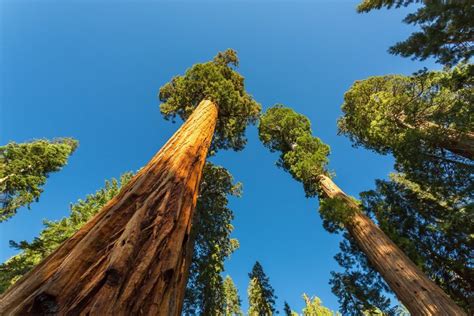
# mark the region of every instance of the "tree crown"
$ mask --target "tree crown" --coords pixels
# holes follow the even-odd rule
[[[302,182],[307,196],[315,196],[318,191],[318,176],[327,173],[326,165],[327,166],[330,147],[322,142],[319,138],[312,136],[311,125],[309,119],[303,115],[297,113],[290,108],[278,104],[267,110],[265,114],[261,116],[259,127],[259,136],[262,143],[272,151],[279,151],[280,155],[277,165],[287,171],[298,181]]]
[[[189,117],[200,101],[207,99],[215,103],[219,109],[219,114],[213,141],[211,148],[211,153],[221,149],[242,150],[246,143],[245,133],[246,125],[255,123],[260,113],[260,105],[246,91],[244,85],[244,78],[235,69],[239,62],[236,52],[231,49],[218,53],[214,60],[204,63],[196,64],[186,71],[184,75],[175,77],[169,82],[162,86],[159,92],[159,98],[162,102],[159,109],[166,119],[173,119],[177,116],[184,120]]]

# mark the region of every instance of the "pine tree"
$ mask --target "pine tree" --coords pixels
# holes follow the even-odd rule
[[[292,175],[297,180],[302,182],[307,196],[319,195],[320,201],[320,213],[323,218],[325,228],[332,232],[343,229],[347,231],[367,257],[370,262],[386,281],[402,303],[414,314],[438,313],[455,314],[462,314],[460,308],[438,287],[421,272],[415,265],[362,210],[360,204],[341,190],[330,178],[326,167],[329,147],[312,135],[310,123],[308,119],[288,108],[278,105],[266,111],[261,118],[259,129],[259,135],[264,145],[272,151],[280,151],[280,157],[277,164]]]
[[[241,190],[240,183],[235,184],[230,173],[224,168],[207,162],[204,168],[192,231],[191,238],[194,242],[193,254],[185,296],[183,311],[183,315],[223,315],[226,310],[226,282],[221,275],[224,270],[224,262],[238,247],[238,241],[230,237],[233,227],[231,223],[233,216],[232,210],[228,208],[228,196],[240,196]]]
[[[45,140],[36,140],[25,143],[18,143],[12,142],[4,146],[0,146],[0,223],[15,215],[18,209],[23,206],[29,206],[33,201],[38,201],[39,197],[42,192],[42,187],[45,183],[50,173],[59,171],[67,162],[69,156],[73,153],[77,146],[78,142],[70,138],[62,138],[51,141]]]
[[[277,297],[274,295],[274,290],[270,284],[269,278],[265,273],[260,263],[257,260],[249,274],[250,281],[248,289],[249,311],[249,315],[256,316],[269,316],[275,314],[275,301]]]
[[[285,300],[284,305],[284,312],[286,316],[292,316],[292,311],[288,303]]]
[[[419,26],[422,30],[412,33],[409,38],[392,46],[389,50],[390,53],[422,60],[433,57],[439,62],[450,67],[460,61],[468,61],[473,54],[474,31],[474,9],[472,2],[464,0],[454,1],[429,1],[407,0],[363,0],[359,5],[357,9],[359,13],[363,12],[367,12],[385,7],[389,9],[409,6],[411,4],[416,4],[417,8],[416,12],[408,14],[403,21],[405,23]]]
[[[231,277],[227,275],[223,282],[224,302],[224,311],[223,315],[228,316],[243,316],[243,313],[241,309],[241,301],[239,296],[238,291]]]
[[[322,305],[322,301],[317,297],[312,297],[311,299],[308,295],[304,294],[303,293],[303,298],[305,301],[306,305],[303,309],[303,316],[332,316],[337,314],[328,308]]]
[[[85,313],[108,314],[122,313],[131,314],[139,313],[175,315],[181,314],[188,272],[192,257],[192,241],[190,237],[201,174],[210,147],[213,153],[221,148],[239,150],[245,145],[244,132],[247,124],[255,121],[261,107],[244,91],[243,78],[231,67],[238,62],[235,51],[230,50],[218,54],[213,61],[193,66],[185,75],[176,77],[160,90],[161,111],[168,118],[179,116],[187,120],[146,166],[140,170],[124,189],[91,220],[31,272],[7,290],[0,301],[0,308],[7,313],[24,313],[28,310],[38,313]]]

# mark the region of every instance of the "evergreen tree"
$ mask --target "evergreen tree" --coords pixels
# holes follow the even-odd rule
[[[228,201],[228,196],[240,196],[240,183],[234,184],[231,174],[224,168],[207,162],[204,168],[192,231],[191,238],[194,242],[194,249],[185,296],[183,311],[184,315],[223,315],[227,309],[226,304],[226,283],[233,280],[223,280],[221,273],[224,271],[224,262],[238,247],[238,241],[230,237],[233,227],[231,223],[233,216],[232,210],[227,207]]]
[[[303,298],[305,301],[306,305],[303,309],[303,316],[334,316],[337,314],[328,308],[322,305],[322,301],[317,297],[313,297],[311,298],[309,297],[305,294],[303,294]]]
[[[268,301],[266,300],[262,286],[256,278],[250,280],[249,286],[247,291],[248,297],[249,306],[248,315],[253,316],[269,316],[273,315],[274,310]]]
[[[161,112],[168,118],[179,116],[186,120],[182,126],[146,166],[137,174],[114,200],[109,203],[86,225],[82,228],[24,278],[9,289],[3,296],[0,308],[6,313],[24,313],[32,310],[38,313],[48,313],[58,310],[62,313],[94,313],[98,314],[137,313],[181,315],[188,272],[192,257],[192,240],[190,236],[200,180],[209,147],[212,154],[220,148],[239,150],[245,145],[244,132],[247,124],[254,122],[259,115],[260,107],[245,91],[242,77],[232,68],[239,62],[233,49],[223,53],[219,53],[213,61],[193,66],[185,75],[174,78],[160,90]],[[63,262],[59,267],[56,262]],[[56,295],[45,294],[52,292]]]
[[[223,315],[228,316],[243,316],[243,313],[241,309],[241,301],[239,296],[238,291],[233,281],[230,276],[226,276],[223,283],[224,301],[224,311]]]
[[[292,312],[290,307],[288,303],[285,300],[284,305],[284,310],[285,316],[292,316]]]
[[[256,316],[269,316],[275,314],[275,303],[276,297],[274,293],[274,290],[270,284],[269,278],[265,273],[260,263],[257,260],[253,267],[251,272],[249,274],[250,282],[248,290],[249,308],[249,315]]]
[[[319,195],[320,203],[320,213],[323,218],[324,225],[329,231],[334,232],[344,229],[348,232],[376,270],[380,273],[400,300],[413,314],[436,313],[452,313],[463,314],[458,306],[438,287],[419,270],[416,266],[363,211],[359,202],[344,193],[329,177],[329,173],[326,168],[329,147],[312,135],[309,120],[305,117],[288,108],[278,105],[269,109],[261,118],[259,129],[259,135],[264,145],[272,151],[281,151],[278,165],[288,172],[297,180],[302,182],[307,196]]]
[[[437,62],[450,66],[460,61],[466,61],[473,55],[474,29],[474,7],[470,0],[446,1],[393,0],[363,0],[359,5],[357,9],[359,13],[363,12],[367,12],[385,7],[389,9],[409,6],[411,4],[416,4],[417,8],[416,12],[408,14],[403,21],[408,24],[419,25],[422,30],[413,33],[404,41],[397,43],[389,49],[390,53],[422,60],[432,57],[436,58]]]
[[[38,200],[42,191],[42,187],[45,183],[50,173],[58,171],[66,164],[69,157],[77,147],[78,142],[70,138],[62,138],[51,141],[45,140],[36,140],[25,143],[18,143],[12,142],[4,146],[0,146],[0,223],[15,215],[18,209],[23,206],[29,206],[33,202]]]

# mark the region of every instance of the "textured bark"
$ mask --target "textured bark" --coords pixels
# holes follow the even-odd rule
[[[181,311],[190,257],[189,237],[201,174],[216,124],[218,110],[216,105],[209,101],[202,101],[191,116],[145,167],[131,180],[129,184],[77,233],[67,240],[53,253],[9,289],[0,299],[0,314],[7,315],[179,315]]]
[[[400,301],[405,305],[412,315],[465,315],[465,313],[433,282],[404,254],[372,220],[362,213],[359,206],[348,196],[327,176],[321,175],[319,181],[325,197],[330,198],[339,198],[346,202],[351,208],[355,209],[355,213],[346,225],[347,230],[359,247],[366,255],[370,262],[374,267],[382,276]]]

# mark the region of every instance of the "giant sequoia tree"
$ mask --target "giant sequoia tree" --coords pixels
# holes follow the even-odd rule
[[[276,297],[274,293],[274,290],[270,284],[269,277],[265,273],[261,264],[257,261],[254,265],[249,275],[250,280],[248,288],[248,293],[249,309],[248,314],[254,316],[271,316],[275,311],[275,303]]]
[[[201,174],[210,146],[213,152],[221,148],[241,150],[245,143],[244,131],[247,124],[256,120],[260,107],[244,90],[243,79],[232,67],[238,63],[235,51],[230,50],[218,54],[213,61],[193,66],[185,75],[176,77],[160,90],[161,110],[167,117],[179,116],[187,120],[181,127],[152,159],[100,212],[55,251],[3,294],[0,300],[0,309],[8,314],[43,313],[72,314],[87,313],[105,315],[153,314],[180,315],[182,306],[188,270],[191,263],[192,244],[191,231]]]
[[[460,61],[466,61],[473,55],[474,31],[474,7],[470,0],[446,1],[395,0],[363,0],[359,5],[357,9],[359,13],[363,12],[367,12],[385,7],[389,9],[403,7],[413,4],[417,4],[417,8],[416,12],[408,14],[404,20],[405,23],[420,26],[421,30],[413,33],[409,38],[404,41],[397,43],[389,49],[390,53],[422,60],[432,57],[436,58],[437,62],[450,66],[455,64]]]
[[[4,146],[0,146],[0,222],[4,221],[12,216],[16,213],[17,209],[23,206],[28,206],[33,202],[38,200],[42,191],[42,187],[46,182],[48,175],[53,172],[59,171],[67,162],[69,156],[73,153],[77,146],[77,141],[69,138],[62,138],[51,141],[45,140],[37,140],[25,143],[10,143]]]
[[[326,168],[329,147],[312,135],[309,119],[289,109],[280,105],[269,109],[262,117],[259,126],[259,136],[263,143],[272,151],[280,152],[279,166],[290,173],[297,180],[302,182],[307,196],[320,195],[320,212],[323,217],[326,229],[334,230],[338,227],[344,227],[375,268],[383,277],[402,303],[415,315],[445,314],[462,315],[462,311],[445,293],[423,274],[421,270],[409,259],[367,215],[363,213],[359,203],[347,195],[337,186],[332,181]]]

